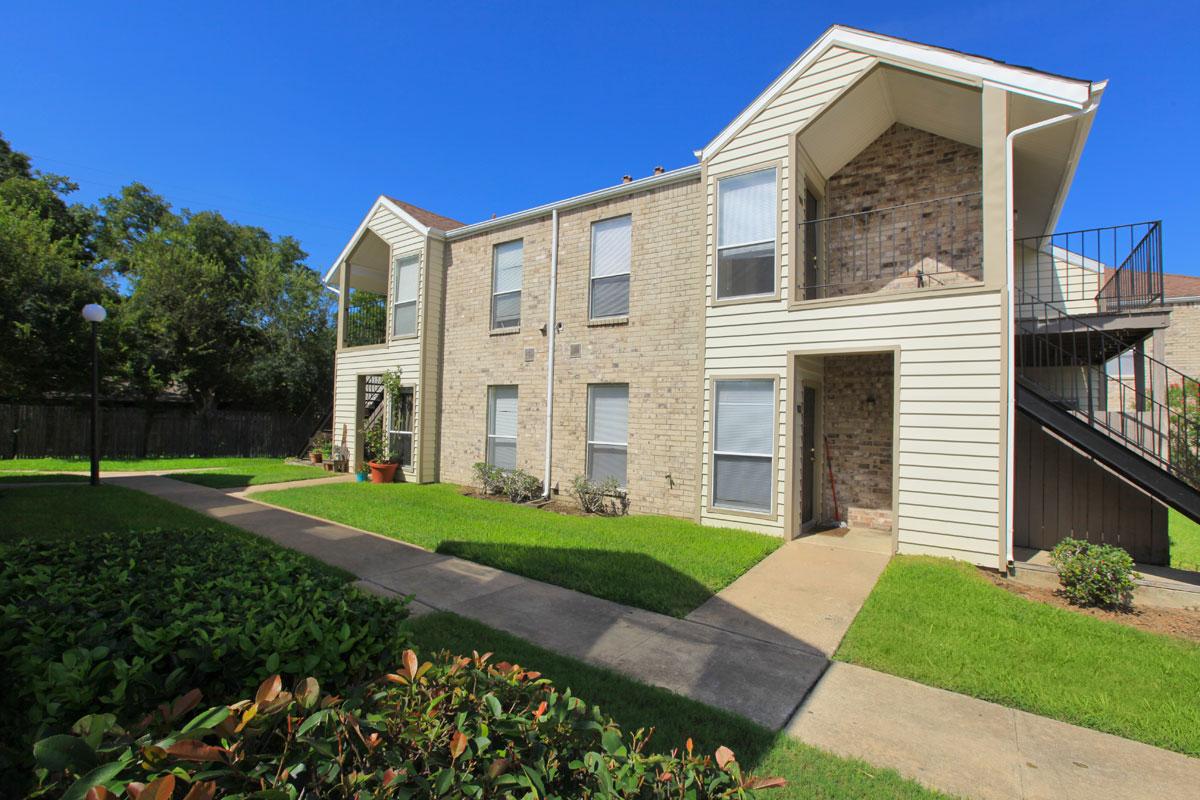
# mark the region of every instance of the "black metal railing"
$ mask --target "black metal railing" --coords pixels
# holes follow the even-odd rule
[[[348,291],[345,310],[342,318],[343,330],[342,342],[345,347],[381,344],[386,341],[386,297],[382,294],[353,288]]]
[[[1058,305],[1071,314],[1128,312],[1149,308],[1163,303],[1163,282],[1161,222],[1154,221],[1021,238],[1015,241],[1015,279],[1018,292],[1037,301]],[[1037,310],[1037,303],[1020,303],[1018,309],[1018,317]]]
[[[1145,353],[1141,342],[1105,331],[1067,313],[1061,306],[1041,301],[1018,288],[1019,303],[1033,312],[1015,320],[1015,353],[1018,376],[1044,396],[1066,408],[1093,427],[1113,437],[1144,458],[1196,488],[1200,488],[1200,382]]]
[[[799,299],[812,299],[980,283],[982,279],[982,194],[977,192],[800,222],[797,249],[802,255],[796,279]]]

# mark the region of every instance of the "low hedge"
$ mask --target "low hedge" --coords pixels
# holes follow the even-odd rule
[[[311,677],[284,693],[279,675],[264,680],[253,698],[194,714],[201,697],[194,691],[152,712],[137,726],[123,728],[104,714],[81,718],[73,734],[40,740],[36,748],[42,780],[38,797],[108,800],[120,796],[209,800],[216,798],[325,798],[329,800],[454,797],[613,798],[743,798],[750,789],[784,785],[782,780],[744,777],[733,753],[723,746],[711,755],[694,753],[690,742],[668,755],[646,754],[643,730],[626,736],[611,719],[534,673],[506,663],[490,664],[489,656],[453,657],[445,653],[421,665],[412,650],[404,652],[400,669],[342,698],[324,695]]]
[[[36,738],[64,730],[84,713],[112,713],[119,724],[131,723],[130,716],[196,687],[212,698],[235,697],[252,688],[263,674],[277,672],[292,680],[311,675],[336,686],[349,686],[375,675],[406,646],[405,606],[351,589],[346,577],[301,555],[247,536],[229,532],[160,530],[95,535],[55,542],[20,541],[0,548],[0,681],[5,688],[0,706],[7,720],[0,733],[0,783],[11,769],[28,775],[29,745]]]

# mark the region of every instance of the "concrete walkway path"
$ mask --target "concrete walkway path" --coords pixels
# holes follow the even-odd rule
[[[978,800],[1095,800],[1101,798],[1116,800],[1181,800],[1200,796],[1200,761],[1184,755],[924,685],[854,665],[833,662],[788,726],[786,732],[816,747],[894,769],[926,785]]]

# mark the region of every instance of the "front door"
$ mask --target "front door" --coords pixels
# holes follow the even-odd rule
[[[801,525],[807,525],[813,521],[815,512],[814,494],[816,462],[816,428],[815,424],[816,404],[816,389],[809,385],[804,385],[801,409]]]

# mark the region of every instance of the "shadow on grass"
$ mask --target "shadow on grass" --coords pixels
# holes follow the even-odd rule
[[[194,473],[190,474],[173,474],[166,476],[172,479],[216,489],[242,488],[250,485],[255,476],[250,474],[220,473]]]

